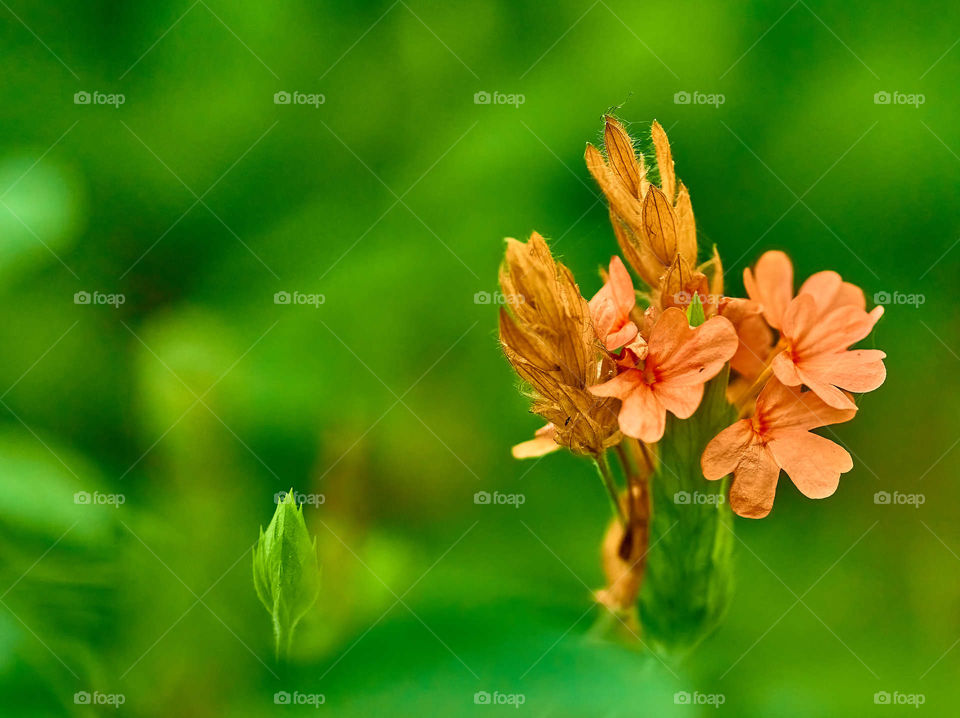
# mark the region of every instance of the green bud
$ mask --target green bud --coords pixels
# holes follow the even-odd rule
[[[274,515],[265,532],[261,526],[258,542],[253,555],[253,579],[257,595],[272,617],[276,642],[276,653],[278,660],[288,653],[294,628],[318,598],[320,583],[320,575],[315,538],[311,540],[306,527],[301,507],[297,508],[292,489],[278,504]]]
[[[698,293],[694,292],[693,297],[687,309],[688,324],[692,327],[696,327],[702,325],[705,321],[705,315],[703,306]]]

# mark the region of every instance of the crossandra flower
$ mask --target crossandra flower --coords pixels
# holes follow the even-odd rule
[[[766,252],[759,261],[754,271],[745,269],[744,280],[749,297],[762,305],[764,317],[770,326],[780,331],[780,346],[784,349],[773,358],[772,369],[779,380],[789,386],[806,385],[828,404],[839,409],[854,408],[853,400],[840,389],[859,393],[877,389],[885,379],[884,352],[877,350],[850,350],[851,346],[865,338],[882,315],[883,306],[867,312],[864,292],[859,288],[843,280],[836,272],[827,271],[816,273],[806,280],[794,298],[793,293],[793,269],[789,258],[783,252]]]
[[[627,364],[617,376],[602,384],[590,387],[590,391],[597,396],[619,398],[622,402],[619,415],[619,426],[622,433],[651,444],[663,438],[667,410],[682,419],[689,418],[696,410],[704,393],[704,384],[718,374],[738,348],[738,338],[732,324],[724,317],[714,317],[697,327],[691,329],[684,311],[675,307],[664,310],[653,326],[646,341],[646,358],[633,357],[627,352]]]
[[[840,475],[852,469],[852,461],[848,452],[837,444],[821,436],[810,433],[811,429],[848,421],[855,415],[856,409],[838,409],[828,404],[812,391],[802,392],[799,387],[787,387],[773,377],[765,386],[758,397],[754,417],[740,420],[723,430],[707,444],[701,458],[701,467],[707,480],[718,480],[732,473],[733,481],[730,490],[730,506],[738,515],[748,518],[762,518],[768,515],[773,506],[780,470],[784,471],[803,494],[810,498],[824,498],[833,494],[838,486]]]
[[[657,122],[653,123],[651,131],[660,179],[660,188],[649,182],[642,154],[638,154],[628,133],[616,119],[608,115],[605,119],[604,141],[606,160],[596,147],[588,143],[585,156],[587,167],[600,186],[609,204],[611,222],[622,252],[627,261],[648,286],[663,297],[682,291],[691,292],[702,290],[705,275],[696,267],[697,251],[695,220],[687,188],[676,180],[671,150],[665,131]],[[665,282],[673,289],[669,292],[664,286]]]
[[[506,256],[500,271],[501,288],[510,311],[500,309],[500,340],[506,356],[522,379],[530,384],[534,393],[532,411],[551,423],[555,442],[580,454],[597,455],[620,440],[617,422],[618,401],[607,398],[599,399],[589,391],[588,386],[607,380],[614,371],[613,361],[597,340],[586,300],[582,297],[571,273],[565,266],[554,261],[543,238],[535,232],[527,243],[507,239]]]
[[[620,257],[613,257],[610,263],[608,279],[603,286],[589,302],[590,313],[597,335],[608,351],[615,351],[632,342],[637,336],[639,329],[630,316],[636,305],[636,296],[630,276]]]

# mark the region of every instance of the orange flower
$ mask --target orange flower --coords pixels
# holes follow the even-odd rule
[[[789,386],[806,385],[828,404],[837,409],[855,408],[852,399],[840,389],[861,393],[875,389],[885,381],[884,352],[877,350],[848,350],[851,346],[865,338],[883,313],[883,307],[877,307],[867,313],[865,297],[861,289],[843,280],[837,272],[827,271],[814,274],[804,282],[797,295],[793,297],[793,267],[785,253],[773,251],[763,254],[752,273],[750,269],[744,270],[744,283],[750,297],[761,304],[767,324],[780,331],[784,351],[773,357],[772,368],[779,381]]]
[[[815,299],[807,294],[801,294],[792,301],[783,319],[783,336],[787,343],[787,348],[773,359],[772,369],[779,380],[790,386],[806,385],[828,404],[836,409],[853,409],[855,405],[850,397],[840,389],[861,393],[874,390],[884,382],[886,373],[883,361],[885,353],[879,350],[849,350],[850,346],[865,338],[883,313],[883,307],[877,307],[869,313],[855,306],[845,306],[834,310],[824,316]]]
[[[596,396],[620,398],[622,403],[618,418],[622,433],[649,443],[658,441],[663,437],[667,410],[682,419],[688,418],[695,412],[702,398],[705,382],[717,375],[738,348],[737,335],[731,323],[722,317],[714,317],[697,328],[691,328],[683,311],[675,307],[664,310],[653,326],[646,343],[646,357],[635,362],[633,367],[620,367],[626,369],[609,381],[588,388]]]
[[[731,506],[738,515],[748,518],[762,518],[769,514],[773,504],[780,471],[785,471],[800,491],[809,498],[826,498],[835,492],[841,474],[852,469],[852,461],[848,452],[837,444],[821,436],[810,433],[811,429],[847,421],[855,415],[856,409],[837,409],[827,404],[813,392],[801,392],[799,388],[787,387],[772,378],[758,396],[755,416],[737,422],[723,430],[709,442],[701,458],[701,465],[705,478],[716,481],[733,472],[733,481],[730,491]]]
[[[636,324],[630,319],[630,315],[636,304],[636,296],[630,276],[620,257],[614,256],[610,261],[609,276],[605,284],[589,302],[590,313],[597,336],[608,351],[616,351],[636,338],[638,331]]]

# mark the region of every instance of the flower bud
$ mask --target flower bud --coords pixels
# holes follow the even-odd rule
[[[319,592],[320,570],[318,563],[315,538],[311,541],[302,513],[302,507],[298,508],[291,489],[278,504],[274,515],[265,532],[261,527],[258,542],[253,555],[253,577],[256,594],[273,618],[277,658],[287,655],[294,628],[316,600]]]

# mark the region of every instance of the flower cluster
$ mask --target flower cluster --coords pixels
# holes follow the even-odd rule
[[[831,449],[808,430],[851,419],[856,407],[849,393],[875,390],[885,378],[882,351],[850,348],[866,337],[883,312],[882,306],[867,312],[864,292],[829,270],[812,275],[794,295],[792,263],[783,252],[769,251],[743,276],[748,300],[723,296],[723,270],[715,248],[707,262],[697,265],[696,229],[689,191],[675,176],[671,150],[664,129],[654,121],[651,132],[659,184],[653,183],[642,156],[619,121],[608,115],[604,130],[606,157],[593,145],[586,146],[586,163],[609,203],[611,221],[624,258],[612,257],[603,287],[587,303],[567,268],[554,261],[543,238],[535,232],[527,244],[510,239],[499,279],[511,310],[501,309],[500,338],[510,362],[535,391],[533,411],[549,421],[533,440],[515,448],[522,459],[564,446],[580,454],[597,455],[629,436],[651,446],[663,437],[667,412],[685,420],[696,412],[706,384],[729,364],[733,372],[727,393],[744,418],[713,439],[703,456],[704,475],[711,480],[733,473],[732,506],[738,514],[755,517],[769,513],[779,470],[783,469],[806,495],[819,497],[831,494],[841,473],[850,469],[849,456],[838,447]],[[690,306],[698,304],[706,319],[697,326],[690,326]],[[627,263],[645,286],[635,288]]]
[[[723,415],[737,420],[695,449],[704,481],[731,477],[728,506],[741,516],[760,519],[770,513],[781,469],[808,498],[824,498],[836,490],[840,475],[853,467],[847,451],[810,430],[850,420],[857,411],[851,394],[875,390],[885,379],[882,351],[851,348],[868,335],[884,310],[880,306],[868,312],[863,291],[829,270],[812,275],[794,293],[793,264],[783,252],[770,251],[744,272],[745,299],[724,296],[724,273],[716,247],[700,264],[695,221],[689,191],[676,177],[671,149],[663,128],[654,121],[651,135],[655,167],[649,167],[619,120],[605,117],[603,152],[588,143],[585,163],[608,201],[611,224],[621,251],[601,273],[604,286],[587,302],[568,269],[554,260],[543,238],[535,233],[526,244],[510,238],[500,276],[502,291],[511,301],[500,312],[500,338],[507,358],[533,391],[532,411],[549,422],[532,439],[513,448],[517,458],[535,457],[563,447],[596,460],[619,519],[619,527],[607,534],[604,564],[612,585],[599,598],[624,609],[636,592],[613,585],[622,579],[628,586],[639,583],[631,556],[648,543],[633,530],[646,525],[650,512],[647,485],[657,469],[658,447],[676,420],[694,419],[710,382],[720,382],[728,404]],[[627,488],[619,490],[606,456],[611,448],[619,457]]]

